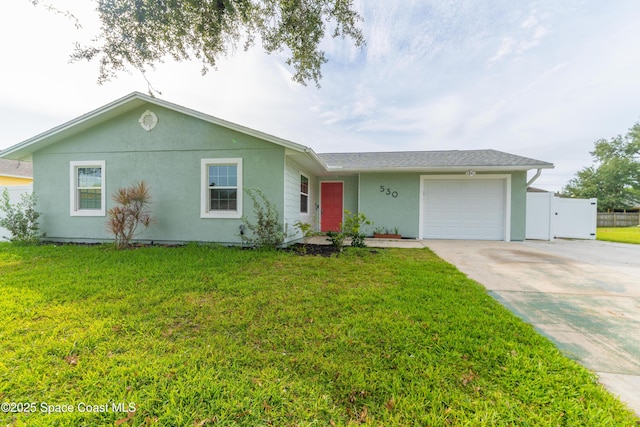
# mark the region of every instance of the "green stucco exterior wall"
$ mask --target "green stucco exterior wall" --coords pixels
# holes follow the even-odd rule
[[[404,237],[418,238],[419,228],[420,175],[415,173],[378,173],[374,174],[360,174],[360,210],[374,223],[372,228],[382,227],[391,231],[397,227],[400,234]]]
[[[284,147],[155,105],[148,105],[133,110],[34,153],[34,190],[39,197],[39,209],[42,213],[41,228],[51,240],[74,241],[110,240],[114,237],[106,230],[106,217],[84,217],[70,216],[70,161],[106,161],[106,209],[114,206],[111,196],[118,188],[125,187],[142,180],[149,184],[153,198],[151,208],[158,221],[138,237],[142,240],[167,241],[209,241],[240,244],[239,229],[241,219],[200,218],[201,206],[201,159],[220,158],[243,158],[243,188],[260,188],[278,209],[282,219],[284,206]],[[146,132],[137,121],[148,108],[158,116],[157,127]],[[243,194],[243,214],[253,217],[253,205],[250,198]]]

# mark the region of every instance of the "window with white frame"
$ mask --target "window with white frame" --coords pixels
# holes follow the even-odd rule
[[[309,178],[301,173],[300,176],[300,213],[309,213]]]
[[[70,164],[70,212],[71,216],[106,216],[105,201],[105,161],[72,161]]]
[[[224,158],[222,159],[202,159],[201,164],[202,183],[201,204],[201,218],[240,218],[242,214],[242,158]]]

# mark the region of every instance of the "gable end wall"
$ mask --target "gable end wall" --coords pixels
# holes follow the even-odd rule
[[[239,228],[242,221],[238,218],[200,218],[201,182],[201,160],[215,158],[243,158],[244,188],[260,188],[277,207],[282,219],[284,212],[284,148],[280,146],[173,111],[156,106],[144,106],[34,153],[34,190],[39,197],[39,210],[43,212],[41,228],[50,240],[71,241],[101,241],[113,239],[106,226],[107,217],[70,217],[70,161],[106,161],[106,209],[115,206],[110,196],[118,189],[145,179],[151,190],[152,200],[151,211],[159,221],[139,236],[140,240],[162,242],[210,241],[240,245]],[[158,116],[158,124],[151,132],[145,131],[137,121],[148,108]],[[245,194],[243,198],[243,214],[253,218],[253,204]]]

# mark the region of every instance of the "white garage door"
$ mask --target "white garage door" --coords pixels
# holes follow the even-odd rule
[[[432,239],[505,240],[505,179],[480,179],[476,176],[468,179],[425,179],[423,184],[423,238]]]

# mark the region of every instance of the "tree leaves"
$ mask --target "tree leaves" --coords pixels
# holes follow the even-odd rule
[[[634,125],[625,136],[619,135],[609,140],[602,139],[595,142],[595,149],[589,153],[594,157],[594,165],[582,169],[563,189],[563,193],[572,197],[597,198],[599,209],[604,210],[631,208],[640,202],[640,122]]]
[[[352,0],[97,0],[97,9],[102,25],[94,44],[89,46],[77,45],[71,60],[98,60],[100,65],[98,82],[103,83],[116,77],[118,73],[134,68],[144,73],[168,57],[178,61],[196,59],[202,62],[204,73],[215,67],[218,59],[234,52],[241,40],[245,50],[254,45],[258,38],[267,53],[287,51],[289,56],[286,63],[294,68],[293,80],[303,85],[312,80],[317,86],[322,76],[321,67],[328,60],[319,46],[325,36],[327,24],[332,23],[331,37],[350,37],[356,46],[361,46],[365,43],[362,33],[356,24],[362,19],[353,8]]]

